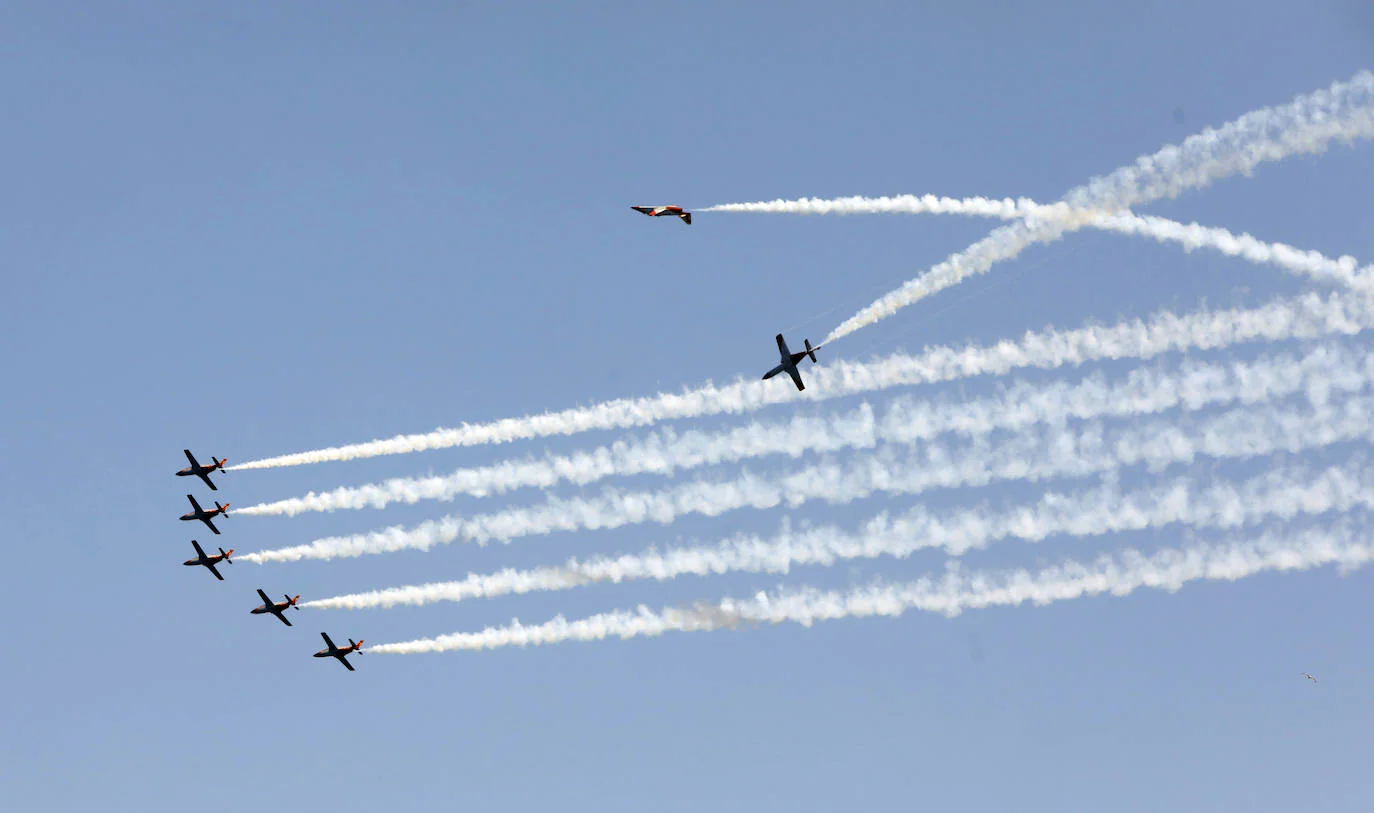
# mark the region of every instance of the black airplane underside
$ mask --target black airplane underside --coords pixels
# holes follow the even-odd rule
[[[804,390],[805,386],[800,374],[798,363],[809,356],[813,363],[816,363],[815,348],[810,345],[809,340],[805,340],[806,351],[792,353],[788,347],[782,334],[777,334],[776,339],[781,359],[781,363],[762,376],[765,381],[785,371],[792,379],[798,391]]]

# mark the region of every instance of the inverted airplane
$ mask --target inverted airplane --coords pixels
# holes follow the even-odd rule
[[[650,217],[675,216],[679,218],[687,225],[691,225],[692,220],[692,216],[691,212],[684,211],[682,207],[670,205],[665,205],[661,206],[631,206],[632,209]]]
[[[207,555],[196,540],[191,540],[197,554],[197,558],[186,560],[183,564],[187,566],[204,566],[219,580],[225,579],[217,570],[215,565],[221,561],[232,564],[230,557],[235,549],[226,551],[220,546],[218,555]]]
[[[300,595],[293,597],[285,595],[285,601],[276,603],[272,601],[260,587],[257,591],[264,604],[251,610],[251,614],[260,614],[271,613],[288,626],[292,626],[291,622],[284,616],[285,609],[293,607],[299,611],[298,603]]]
[[[199,476],[211,490],[218,490],[216,485],[211,481],[209,474],[217,470],[222,470],[227,461],[212,456],[212,465],[206,466],[200,465],[189,449],[183,451],[191,465],[177,472],[176,476]]]
[[[215,500],[215,508],[207,511],[201,507],[192,495],[186,494],[187,498],[191,503],[193,510],[181,516],[180,520],[185,521],[200,520],[217,535],[221,534],[211,520],[214,516],[221,515],[227,518],[229,504],[222,505]]]
[[[809,339],[805,340],[805,352],[791,353],[782,334],[777,334],[776,339],[782,362],[763,376],[764,381],[784,372],[788,373],[799,391],[804,390],[805,386],[799,372],[798,363],[809,356],[812,362],[816,364],[815,349],[809,344]]]
[[[323,632],[321,634],[328,648],[314,653],[313,657],[319,658],[326,657],[334,657],[346,668],[351,672],[356,670],[347,660],[346,656],[353,652],[362,653],[362,640],[355,642],[350,638],[348,647],[341,648],[337,647],[327,634]]]

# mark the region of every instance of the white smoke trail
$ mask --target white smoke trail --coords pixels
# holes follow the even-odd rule
[[[1253,111],[1216,130],[1209,129],[1110,174],[1070,191],[1063,200],[1076,210],[1123,209],[1207,185],[1223,177],[1252,171],[1260,163],[1279,160],[1294,154],[1323,152],[1334,139],[1348,143],[1374,135],[1374,74],[1364,70],[1347,82],[1334,83],[1329,89],[1300,97],[1288,105]],[[1071,217],[1056,219],[1033,219],[998,228],[981,241],[935,265],[925,273],[875,301],[832,330],[823,343],[828,344],[970,276],[985,272],[998,262],[1011,259],[1033,243],[1049,243],[1086,224],[1088,219]]]
[[[1001,375],[1020,368],[1050,369],[1109,359],[1149,359],[1169,352],[1216,349],[1249,342],[1312,338],[1332,334],[1353,335],[1374,326],[1374,302],[1364,297],[1308,294],[1252,309],[1232,309],[1186,314],[1160,313],[1147,320],[1132,320],[1112,326],[1091,326],[1072,330],[1028,332],[1017,342],[1005,341],[989,346],[935,347],[916,355],[898,354],[867,363],[838,362],[807,371],[812,383],[803,393],[776,381],[741,380],[719,387],[711,384],[681,393],[615,400],[559,412],[498,421],[257,460],[229,468],[235,470],[290,466],[571,434],[594,430],[632,428],[669,420],[751,412],[776,404],[807,400],[817,401],[898,387],[941,382],[981,375]]]
[[[570,622],[561,615],[544,624],[524,626],[517,619],[507,626],[375,646],[371,653],[408,654],[554,644],[562,642],[657,636],[669,631],[708,631],[758,624],[796,623],[810,627],[814,622],[854,617],[897,616],[915,609],[953,617],[966,610],[1002,606],[1037,605],[1100,595],[1125,596],[1144,586],[1172,592],[1193,581],[1234,581],[1264,572],[1287,572],[1337,564],[1345,571],[1361,567],[1374,559],[1365,524],[1344,523],[1333,528],[1265,533],[1254,540],[1143,553],[1131,549],[1086,563],[1071,560],[1036,572],[1027,570],[966,572],[956,564],[943,575],[898,585],[875,584],[842,592],[805,588],[655,611],[643,605],[634,610],[613,611]]]
[[[423,500],[451,500],[460,495],[486,496],[524,487],[548,488],[563,482],[584,486],[608,477],[644,474],[670,475],[699,467],[775,455],[791,455],[869,448],[883,442],[927,440],[948,432],[978,437],[996,430],[1017,430],[1034,424],[1153,414],[1182,406],[1193,409],[1236,402],[1257,403],[1305,391],[1310,401],[1321,402],[1329,390],[1356,392],[1374,378],[1374,353],[1351,351],[1336,343],[1311,347],[1301,359],[1284,354],[1248,362],[1200,362],[1186,359],[1179,370],[1134,369],[1122,381],[1110,382],[1099,373],[1075,384],[1016,382],[993,397],[964,402],[926,401],[902,396],[891,401],[880,419],[867,403],[843,414],[826,417],[799,416],[782,422],[757,422],[721,431],[691,431],[680,434],[664,429],[640,440],[624,441],[567,456],[548,456],[462,469],[446,476],[401,478],[246,507],[235,512],[238,516],[295,515],[303,512],[384,507],[395,502],[410,504]]]
[[[815,499],[839,505],[880,493],[916,494],[932,488],[979,486],[998,481],[1079,477],[1143,463],[1153,471],[1201,457],[1240,458],[1283,451],[1294,452],[1367,437],[1374,431],[1374,396],[1363,395],[1305,410],[1272,407],[1239,409],[1206,419],[1156,420],[1108,432],[1093,423],[1076,432],[1060,427],[1025,433],[995,445],[984,439],[959,447],[930,443],[897,455],[891,447],[844,464],[826,462],[773,478],[746,472],[736,479],[717,482],[697,481],[654,492],[607,491],[597,498],[551,499],[543,504],[470,517],[444,517],[409,529],[397,526],[365,534],[320,539],[308,544],[243,555],[239,559],[258,563],[348,557],[410,549],[422,550],[456,541],[483,544],[562,531],[606,529],[652,522],[666,525],[685,515],[715,516],[742,508],[768,509],[784,504],[794,507]]]
[[[1124,494],[1113,482],[1076,494],[1048,493],[1032,504],[996,511],[976,507],[941,516],[920,505],[894,518],[883,512],[853,533],[831,526],[793,532],[787,520],[778,534],[770,538],[741,533],[718,545],[674,548],[586,560],[570,559],[565,565],[521,570],[508,568],[491,574],[471,574],[463,580],[391,588],[304,602],[306,608],[369,609],[568,589],[589,584],[650,579],[662,581],[685,575],[707,576],[736,572],[789,573],[792,567],[889,556],[903,558],[923,549],[940,548],[955,556],[1005,538],[1038,541],[1054,535],[1093,536],[1180,524],[1194,527],[1235,528],[1269,518],[1374,509],[1374,474],[1362,458],[1318,473],[1302,465],[1280,469],[1241,483],[1216,482],[1206,486],[1196,477],[1179,477],[1165,484]]]
[[[808,198],[713,206],[714,211],[807,214],[828,214],[939,213],[966,214],[1010,220],[1032,218],[1046,221],[1063,220],[1074,224],[1075,228],[1089,227],[1121,234],[1149,237],[1159,242],[1181,244],[1187,251],[1209,248],[1259,264],[1271,264],[1300,275],[1364,291],[1374,290],[1374,270],[1358,267],[1358,260],[1348,255],[1333,259],[1315,251],[1306,251],[1289,245],[1262,241],[1248,234],[1237,235],[1225,229],[1178,222],[1155,216],[1102,210],[1076,210],[1064,203],[1040,204],[1026,198],[995,200],[984,198],[953,199],[933,196],[902,195],[891,197],[851,197],[825,200]]]

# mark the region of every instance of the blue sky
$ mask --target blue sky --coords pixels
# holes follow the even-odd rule
[[[708,204],[776,197],[919,193],[1056,198],[1069,188],[1201,129],[1351,76],[1374,58],[1374,13],[1361,3],[1015,4],[697,4],[681,5],[238,4],[8,5],[0,31],[5,194],[0,195],[0,370],[0,537],[5,543],[0,795],[23,809],[306,807],[331,794],[335,808],[653,810],[947,806],[970,810],[1369,809],[1363,745],[1372,721],[1369,574],[1326,571],[944,618],[922,616],[473,654],[356,658],[357,674],[311,659],[320,631],[381,642],[646,603],[655,606],[790,585],[840,586],[939,570],[940,558],[614,587],[391,611],[293,613],[294,629],[249,614],[256,588],[315,597],[778,526],[780,518],[847,523],[904,500],[771,512],[335,562],[225,568],[225,583],[179,565],[190,553],[180,449],[239,460],[756,375],[773,363],[772,334],[818,338],[860,306],[983,235],[993,224],[947,218],[701,216],[691,228],[630,213],[630,203]],[[854,359],[925,345],[997,341],[1034,329],[1211,305],[1253,304],[1300,287],[1278,271],[1123,238],[1084,233],[1024,256],[848,339],[833,352]],[[1365,144],[1267,167],[1148,210],[1370,261],[1374,151]],[[224,476],[221,494],[237,504],[612,440],[598,435]],[[283,518],[230,517],[217,541],[247,551],[542,498],[522,493],[504,500]],[[1177,532],[993,548],[968,558],[976,567],[1029,566],[1125,545],[1177,545]],[[1022,497],[1035,489],[1017,485],[930,497],[935,508]],[[995,384],[977,379],[927,391],[973,398]],[[1246,477],[1270,460],[1215,468]]]

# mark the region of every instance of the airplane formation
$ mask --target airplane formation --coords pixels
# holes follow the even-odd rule
[[[808,357],[814,365],[818,362],[815,353],[819,346],[813,347],[808,339],[804,339],[804,350],[792,353],[783,334],[775,336],[780,362],[761,377],[765,381],[785,372],[800,392],[806,389],[798,365]],[[262,603],[249,611],[254,615],[271,614],[287,626],[293,626],[284,611],[294,608],[299,611],[300,596],[284,595],[284,601],[275,602],[259,587],[257,593]],[[326,632],[320,632],[327,648],[312,653],[315,658],[336,658],[350,673],[356,669],[346,658],[351,653],[362,654],[363,640],[348,639],[349,646],[338,647]],[[212,521],[215,516],[228,518],[229,503],[220,504],[216,499],[213,509],[203,509],[192,494],[186,494],[192,510],[178,518],[183,521],[201,520],[216,536],[221,533]],[[211,491],[219,491],[209,475],[216,471],[224,471],[226,460],[211,456],[212,465],[202,466],[189,450],[183,450],[190,465],[176,472],[176,476],[195,476],[200,478]],[[192,543],[197,557],[183,562],[187,566],[203,566],[222,582],[224,577],[215,566],[221,562],[232,564],[233,549],[218,548],[218,554],[207,554],[193,538]],[[676,216],[689,226],[692,222],[692,214],[678,205],[632,206],[634,210],[651,217]],[[1316,685],[1318,678],[1304,671],[1303,677]]]
[[[285,595],[283,601],[273,602],[262,588],[258,588],[257,593],[263,603],[249,612],[254,615],[271,614],[287,626],[294,626],[284,613],[293,608],[299,611],[300,595],[293,596]],[[224,581],[224,577],[216,567],[221,562],[232,564],[233,548],[227,550],[218,546],[218,554],[207,554],[196,539],[191,541],[197,557],[183,561],[184,566],[203,566],[220,581]],[[216,536],[221,533],[211,520],[218,515],[227,519],[229,503],[221,504],[215,500],[213,509],[203,509],[192,494],[186,494],[193,510],[179,517],[183,521],[201,520]],[[183,451],[191,466],[176,472],[176,476],[197,476],[212,490],[218,491],[218,486],[209,478],[211,473],[224,470],[225,460],[212,456],[212,465],[201,466],[189,449]],[[362,639],[355,642],[350,638],[348,647],[337,647],[325,632],[320,632],[328,648],[314,653],[313,657],[335,657],[349,672],[356,671],[346,656],[352,653],[362,654]]]

